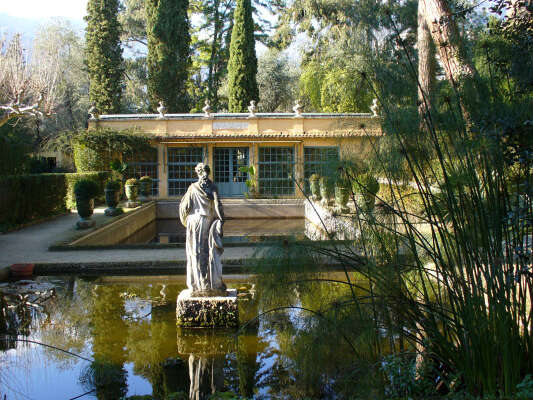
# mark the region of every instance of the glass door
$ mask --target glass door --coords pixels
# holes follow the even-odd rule
[[[239,170],[240,167],[247,167],[249,164],[249,147],[237,147],[233,148],[227,147],[218,147],[214,149],[214,165],[215,169],[214,178],[214,182],[217,186],[221,196],[242,196],[247,191],[247,187],[245,183],[248,178],[248,174]]]

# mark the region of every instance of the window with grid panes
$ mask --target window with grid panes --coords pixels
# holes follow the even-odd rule
[[[318,174],[322,176],[332,176],[336,173],[336,169],[339,159],[339,148],[335,146],[328,147],[323,146],[321,147],[304,147],[304,167],[305,189],[308,194],[309,192],[309,177],[313,174]]]
[[[157,196],[158,194],[159,179],[158,178],[158,158],[157,149],[154,148],[143,160],[139,160],[131,161],[127,162],[128,167],[126,172],[127,178],[136,178],[138,179],[143,176],[150,176],[152,179],[152,185],[151,196]]]
[[[294,194],[294,183],[292,177],[294,173],[294,147],[259,147],[259,160],[258,164],[259,170],[259,189],[261,194],[268,195],[290,195]]]
[[[204,149],[201,147],[188,147],[184,148],[172,147],[167,148],[168,184],[168,195],[173,196],[184,195],[189,185],[198,179],[195,171],[195,167],[198,163],[203,162],[204,154]]]

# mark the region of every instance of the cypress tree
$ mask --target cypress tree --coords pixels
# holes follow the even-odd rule
[[[119,0],[89,0],[87,4],[87,15],[85,19],[87,23],[86,32],[86,62],[90,81],[89,94],[90,100],[96,107],[100,113],[120,113],[120,104],[123,87],[123,68],[122,49],[120,45],[120,27],[117,17]]]
[[[229,92],[228,107],[230,112],[246,112],[249,104],[251,100],[259,101],[259,96],[258,87],[256,79],[257,69],[257,58],[255,52],[254,25],[252,11],[251,0],[238,0],[234,14],[234,24],[231,38],[230,51],[230,57],[228,66],[229,88]]]
[[[189,107],[186,89],[188,74],[188,68],[190,64],[190,43],[189,24],[187,12],[189,0],[146,0],[146,13],[148,48],[147,64],[148,68],[148,90],[152,111],[158,107],[159,100],[163,102],[169,112],[188,112]]]

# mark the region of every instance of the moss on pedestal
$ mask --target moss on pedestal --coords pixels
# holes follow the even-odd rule
[[[213,328],[211,327],[230,328],[238,327],[238,310],[236,290],[228,290],[228,296],[224,297],[191,297],[189,291],[183,291],[179,296],[177,301],[176,318],[177,326],[182,327]]]

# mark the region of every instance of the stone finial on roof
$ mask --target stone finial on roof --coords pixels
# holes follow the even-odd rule
[[[372,118],[378,117],[379,116],[378,114],[379,108],[378,99],[374,97],[372,105],[371,104],[370,109],[372,112]]]
[[[249,113],[248,118],[255,118],[256,116],[255,112],[256,108],[256,104],[255,100],[251,100],[250,103],[250,104],[248,107]]]
[[[211,116],[210,108],[210,104],[209,99],[206,99],[205,101],[205,105],[202,109],[202,110],[204,113],[204,118],[210,118]]]
[[[158,119],[159,118],[165,118],[165,113],[167,110],[162,101],[159,102],[159,108],[158,106],[157,110],[159,113]]]
[[[94,104],[89,108],[88,113],[90,114],[90,118],[95,120],[99,119],[99,113],[97,109]]]
[[[301,110],[302,107],[301,106],[299,103],[299,100],[296,100],[293,108],[294,114],[295,112],[294,118],[297,118],[302,117]]]

